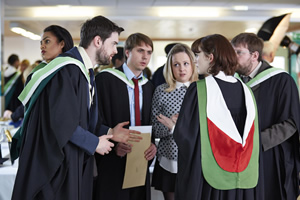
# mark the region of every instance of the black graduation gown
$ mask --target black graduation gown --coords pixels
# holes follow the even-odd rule
[[[163,70],[165,65],[164,65],[160,67],[154,72],[154,73],[152,77],[152,80],[151,80],[155,88],[160,85],[166,82],[164,77],[163,74]]]
[[[185,95],[185,96],[174,131],[174,139],[178,146],[178,169],[175,192],[175,199],[178,200],[263,200],[263,193],[261,181],[261,166],[260,168],[258,186],[252,189],[217,190],[208,184],[203,175],[201,160],[201,142],[199,120],[199,115],[197,91],[196,83],[192,83],[189,87]],[[235,91],[228,88],[226,92],[230,95],[223,95],[229,110],[231,106],[230,104],[234,105],[236,96],[242,95],[242,91]],[[230,110],[237,127],[241,127],[237,123],[237,121],[243,122],[243,120],[234,117],[234,113]],[[230,96],[234,97],[230,102],[227,98]],[[217,84],[223,84],[219,80]],[[261,150],[260,152],[260,159],[261,157]],[[221,90],[223,94],[222,87]]]
[[[96,198],[98,200],[150,200],[150,180],[149,169],[147,172],[146,185],[129,189],[122,189],[124,175],[126,162],[126,156],[122,157],[117,156],[114,149],[110,153],[104,156],[96,155],[96,159],[98,172],[97,184],[95,188]],[[127,85],[117,77],[107,72],[97,74],[95,79],[97,88],[98,98],[99,112],[101,116],[103,124],[109,127],[114,127],[119,123],[126,121],[130,121],[129,99],[128,94]],[[151,102],[154,89],[153,84],[149,81],[142,86],[143,92],[142,120],[141,125],[150,125],[151,106]],[[133,197],[130,199],[130,194],[134,190],[142,195],[137,195],[137,197]],[[118,70],[123,71],[121,66]]]
[[[15,182],[12,199],[21,200],[30,200],[34,199],[39,200],[43,199],[84,200],[92,199],[93,163],[92,156],[87,155],[84,151],[69,141],[75,130],[79,126],[88,131],[89,123],[89,92],[88,83],[85,77],[77,66],[71,65],[66,65],[58,71],[45,87],[36,101],[30,113],[27,125],[27,129],[24,132],[19,161],[19,166]],[[78,50],[75,48],[68,54],[82,61]]]
[[[265,199],[280,200],[295,200],[299,194],[299,174],[300,170],[299,165],[300,158],[299,151],[299,140],[300,118],[300,111],[298,90],[294,81],[288,73],[281,73],[272,77],[258,85],[252,88],[256,99],[259,115],[259,125],[262,132],[266,129],[271,127],[272,125],[280,123],[288,119],[292,119],[296,126],[297,130],[292,136],[278,145],[268,150],[263,152],[264,167]],[[259,72],[271,67],[264,61]]]
[[[17,79],[14,84],[12,88],[11,87],[12,92],[11,97],[9,102],[5,102],[5,109],[7,110],[11,110],[13,113],[21,104],[21,103],[18,98],[18,97],[22,91],[24,87],[24,84],[22,80],[22,73]]]

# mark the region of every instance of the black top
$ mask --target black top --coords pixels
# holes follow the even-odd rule
[[[241,82],[238,81],[234,83],[227,82],[222,80],[218,78],[215,78],[216,81],[220,88],[226,104],[236,125],[241,137],[243,137],[244,126],[246,118],[247,113],[245,103],[245,97],[242,86]]]
[[[18,98],[18,97],[22,91],[24,87],[24,84],[22,80],[22,73],[16,80],[12,88],[11,89],[13,93],[9,102],[5,102],[6,107],[4,108],[7,110],[9,110],[13,112],[21,105],[21,103]]]
[[[164,83],[166,83],[163,73],[163,70],[165,65],[164,65],[160,67],[159,67],[154,73],[152,77],[152,80],[151,80],[155,88],[160,85]]]

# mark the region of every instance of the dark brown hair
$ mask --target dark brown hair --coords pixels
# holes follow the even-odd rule
[[[226,75],[233,75],[235,72],[238,66],[238,62],[236,54],[233,48],[228,40],[223,36],[219,34],[214,34],[212,35],[208,35],[208,36],[197,39],[192,45],[192,51],[195,53],[199,53],[200,49],[208,56],[209,54],[213,54],[213,60],[209,69],[208,68],[208,73],[214,75],[212,76],[218,75],[219,71],[223,71]]]
[[[124,30],[123,28],[118,26],[114,23],[108,19],[102,16],[97,16],[87,21],[82,25],[81,29],[80,38],[80,42],[79,46],[81,46],[84,48],[88,48],[91,42],[96,36],[100,36],[102,43],[104,43],[106,39],[110,37],[113,32],[117,32],[119,34]]]
[[[62,53],[63,53],[69,50],[74,47],[74,45],[72,37],[68,30],[60,26],[56,25],[50,25],[44,29],[44,33],[47,32],[51,32],[57,39],[58,43],[61,43],[59,42],[64,41],[64,47],[62,49]]]
[[[259,53],[258,61],[262,61],[262,52],[264,44],[263,40],[253,33],[240,33],[240,34],[236,36],[231,40],[231,44],[235,47],[240,46],[242,46],[248,49],[250,53],[252,53],[256,51]]]

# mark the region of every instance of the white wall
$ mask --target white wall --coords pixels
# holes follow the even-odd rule
[[[149,67],[152,72],[152,73],[156,71],[155,70],[164,64],[165,64],[166,60],[166,55],[164,50],[165,46],[169,44],[170,43],[183,43],[189,46],[191,46],[191,45],[193,41],[155,41],[153,42],[154,48],[153,54],[151,60],[149,64]]]
[[[4,37],[3,48],[3,61],[2,61],[4,65],[7,65],[7,61],[8,57],[12,54],[17,54],[21,62],[24,59],[28,59],[32,65],[37,59],[41,60],[40,45],[40,41],[38,40],[32,40],[21,36],[19,37]]]
[[[3,57],[3,61],[4,65],[7,65],[7,60],[10,55],[14,53],[18,55],[21,61],[24,59],[28,59],[32,65],[36,60],[41,59],[40,48],[40,41],[36,41],[20,36],[18,37],[6,37],[4,38],[3,49],[4,54]],[[186,44],[191,47],[192,41],[154,41],[154,50],[150,63],[149,62],[149,67],[153,74],[158,67],[159,67],[164,64],[166,60],[166,56],[164,50],[165,46],[170,43],[179,42]]]

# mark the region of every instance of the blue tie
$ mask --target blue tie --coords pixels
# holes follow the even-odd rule
[[[91,88],[91,95],[94,87],[94,81],[95,77],[94,76],[94,72],[92,68],[90,68],[89,71],[90,80]]]
[[[251,77],[249,76],[243,76],[242,79],[244,83],[248,83],[251,79]]]

